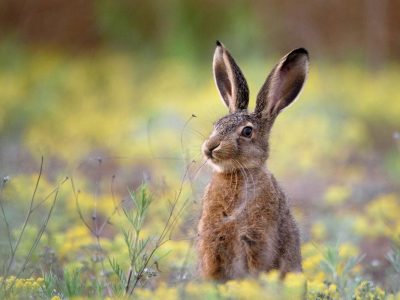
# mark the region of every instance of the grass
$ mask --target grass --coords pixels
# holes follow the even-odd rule
[[[117,298],[124,297],[132,297],[143,299],[169,298],[173,299],[200,298],[207,294],[209,299],[262,299],[266,295],[273,295],[272,299],[352,299],[394,299],[399,291],[397,285],[389,285],[397,280],[400,272],[400,249],[394,245],[391,251],[386,253],[386,263],[390,265],[390,271],[385,276],[383,283],[387,290],[370,280],[370,275],[363,270],[364,254],[358,255],[359,250],[355,244],[347,242],[330,246],[321,231],[314,230],[314,240],[304,244],[302,248],[304,269],[304,274],[289,274],[283,282],[279,280],[279,272],[263,273],[259,277],[233,281],[222,284],[207,283],[196,280],[193,275],[188,278],[180,278],[177,283],[171,278],[179,272],[172,268],[167,275],[169,286],[162,282],[164,261],[169,259],[170,250],[163,248],[169,243],[178,243],[172,236],[174,227],[181,218],[187,202],[181,200],[182,190],[178,191],[175,198],[170,202],[166,220],[161,221],[164,225],[161,231],[151,234],[150,230],[153,213],[151,209],[155,201],[148,185],[141,185],[134,191],[128,191],[129,199],[117,208],[124,226],[119,227],[113,241],[122,236],[124,248],[118,247],[117,252],[125,251],[127,255],[121,260],[118,255],[107,242],[113,242],[110,238],[96,231],[82,218],[83,214],[78,206],[76,212],[91,238],[87,245],[76,245],[84,250],[85,260],[78,259],[80,254],[65,262],[54,260],[47,269],[42,263],[40,269],[31,264],[32,252],[44,250],[38,247],[44,231],[50,231],[47,225],[59,191],[53,192],[54,200],[40,230],[37,234],[27,255],[15,256],[30,218],[26,218],[21,231],[16,237],[16,241],[7,241],[13,251],[3,268],[7,273],[2,278],[1,297],[12,298],[22,298],[29,295],[39,299],[67,298],[83,296],[93,298],[108,296]],[[34,193],[38,190],[43,170],[42,163]],[[28,211],[28,217],[35,203],[35,197],[31,197],[33,203]],[[39,277],[23,278],[28,273],[35,274]],[[19,260],[19,267],[11,267],[14,261]],[[107,218],[107,226],[112,227],[111,218]],[[383,202],[379,198],[370,204]],[[398,222],[397,217],[389,222]],[[182,186],[187,178],[183,177]],[[183,263],[182,268],[189,267]],[[94,226],[97,219],[93,218]]]
[[[0,174],[3,179],[0,188],[0,298],[66,299],[76,297],[98,298],[177,299],[364,299],[399,299],[400,261],[400,233],[399,146],[397,133],[400,129],[399,91],[395,88],[399,78],[398,66],[393,65],[372,75],[367,70],[352,64],[326,65],[322,62],[312,62],[310,77],[300,100],[279,117],[272,133],[269,166],[289,195],[295,216],[302,230],[303,274],[290,274],[282,283],[275,272],[220,284],[200,281],[196,276],[196,261],[194,245],[202,192],[209,179],[209,172],[202,164],[200,145],[216,118],[225,113],[213,84],[209,68],[178,61],[164,60],[153,62],[151,71],[137,58],[119,52],[99,53],[92,57],[71,58],[55,53],[32,53],[19,51],[14,54],[22,63],[14,63],[1,56],[0,89]],[[253,83],[261,85],[271,64],[254,60],[242,64],[254,94]]]

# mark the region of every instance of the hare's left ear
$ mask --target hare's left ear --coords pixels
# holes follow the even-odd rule
[[[291,52],[284,56],[271,72],[261,89],[257,97],[255,112],[264,118],[269,117],[275,117],[283,109],[295,101],[302,88],[307,76],[309,65],[309,58],[307,50],[300,48]]]
[[[247,109],[249,100],[249,91],[247,83],[240,69],[232,57],[223,44],[217,41],[217,46],[215,50],[213,61],[213,66],[214,78],[221,97],[226,106],[229,108],[230,113]]]

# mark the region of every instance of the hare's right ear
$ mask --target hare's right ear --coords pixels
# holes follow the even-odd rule
[[[302,88],[307,76],[309,65],[309,58],[307,50],[300,48],[292,51],[282,58],[268,76],[257,97],[255,113],[259,114],[262,118],[276,117],[279,112],[292,103],[296,99]]]
[[[217,46],[215,50],[213,61],[213,69],[215,82],[218,88],[221,97],[226,106],[229,108],[230,113],[236,112],[242,110],[247,110],[249,99],[249,91],[247,83],[240,69],[230,54],[223,45],[223,44],[217,41]]]

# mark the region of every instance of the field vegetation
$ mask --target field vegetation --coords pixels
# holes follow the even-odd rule
[[[159,0],[156,6],[142,1],[68,1],[73,8],[55,9],[39,0],[36,8],[8,0],[0,5],[9,12],[0,19],[0,72],[0,299],[224,299],[400,299],[400,88],[400,66],[396,57],[395,25],[387,27],[386,44],[372,31],[365,31],[358,21],[363,17],[379,20],[369,29],[397,22],[395,1],[385,1],[391,13],[379,15],[379,7],[360,8],[359,0],[330,10],[325,2],[295,8],[290,1],[270,1],[271,9],[259,0],[250,5],[236,1],[227,9],[227,1],[215,1],[215,5],[175,0],[172,7]],[[204,165],[200,147],[216,119],[227,113],[219,97],[212,78],[211,61],[216,34],[237,59],[250,85],[250,109],[254,108],[255,96],[275,62],[285,53],[298,46],[309,48],[311,55],[309,78],[298,101],[279,115],[272,132],[270,157],[267,163],[288,196],[301,232],[304,273],[288,274],[282,282],[277,271],[223,283],[201,281],[196,271],[196,226],[200,213],[202,192],[210,177],[210,169]],[[338,18],[329,18],[319,26],[328,10]],[[53,26],[43,25],[40,20],[50,20]],[[361,32],[369,32],[364,41]],[[363,53],[360,45],[369,45]]]

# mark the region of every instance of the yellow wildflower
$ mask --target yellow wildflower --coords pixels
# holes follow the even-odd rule
[[[293,288],[303,288],[305,284],[306,280],[304,274],[300,273],[288,273],[285,278],[284,283],[286,287]]]
[[[400,210],[400,203],[395,195],[391,194],[387,195],[384,195],[377,198],[367,205],[367,215],[373,218],[380,218],[386,220],[386,221],[397,220],[398,216],[397,212]]]
[[[284,299],[301,299],[304,294],[306,286],[306,280],[304,274],[300,273],[288,273],[285,278],[284,283]]]
[[[323,282],[314,280],[307,282],[307,286],[309,290],[316,290],[316,291],[320,290],[324,290],[325,286]]]
[[[370,233],[372,228],[371,229],[368,218],[364,216],[356,216],[355,219],[353,226],[355,233],[362,235],[365,235]]]
[[[310,272],[314,272],[317,267],[319,267],[320,264],[323,258],[322,254],[320,253],[318,253],[314,255],[306,258],[303,261],[303,266],[304,270],[306,273]]]
[[[148,300],[153,299],[153,295],[151,291],[147,289],[136,289],[135,291],[135,295],[137,299],[145,300],[150,299]]]
[[[176,288],[168,287],[166,284],[162,283],[159,287],[154,293],[154,298],[156,299],[169,300],[173,300],[178,299],[178,292]]]
[[[255,279],[243,279],[241,280],[233,280],[226,282],[226,284],[222,286],[220,292],[222,296],[226,298],[241,299],[261,299],[264,293],[262,289]]]
[[[215,297],[218,293],[216,286],[210,283],[206,283],[198,284],[191,282],[190,282],[186,285],[185,290],[185,295],[187,298],[194,299],[215,298]]]
[[[19,279],[17,279],[15,283],[15,287],[18,289],[20,289],[24,287],[24,283],[23,280]]]
[[[73,226],[73,227],[69,228],[66,234],[58,237],[61,247],[59,251],[61,256],[65,256],[72,252],[78,250],[82,247],[93,243],[93,238],[87,227],[83,225]]]
[[[325,200],[328,204],[333,205],[339,205],[346,201],[349,197],[351,195],[351,191],[347,187],[341,186],[331,186],[326,192],[325,196]]]
[[[44,278],[42,277],[38,277],[36,280],[36,282],[40,285],[44,282]]]
[[[357,287],[355,291],[355,300],[380,300],[384,299],[385,295],[385,292],[381,289],[377,287],[376,287],[369,281],[362,281]]]
[[[313,277],[314,280],[322,282],[326,279],[326,276],[324,272],[320,271],[316,273],[315,274]]]
[[[343,258],[348,258],[356,256],[359,254],[358,248],[352,244],[350,243],[342,243],[339,247],[339,255]]]
[[[315,222],[311,228],[311,234],[313,239],[316,240],[323,240],[326,236],[327,232],[325,224],[321,222]]]
[[[330,284],[327,290],[327,294],[329,295],[330,299],[340,299],[340,295],[337,287],[336,284],[332,284],[334,283]]]
[[[41,287],[40,286],[37,282],[33,282],[32,284],[31,282],[31,286],[33,289],[37,289]]]
[[[333,293],[337,292],[337,286],[334,284],[330,284],[328,289],[329,293]]]
[[[267,273],[263,273],[260,275],[260,279],[268,283],[275,283],[279,281],[280,279],[280,272],[277,270],[273,270]]]

